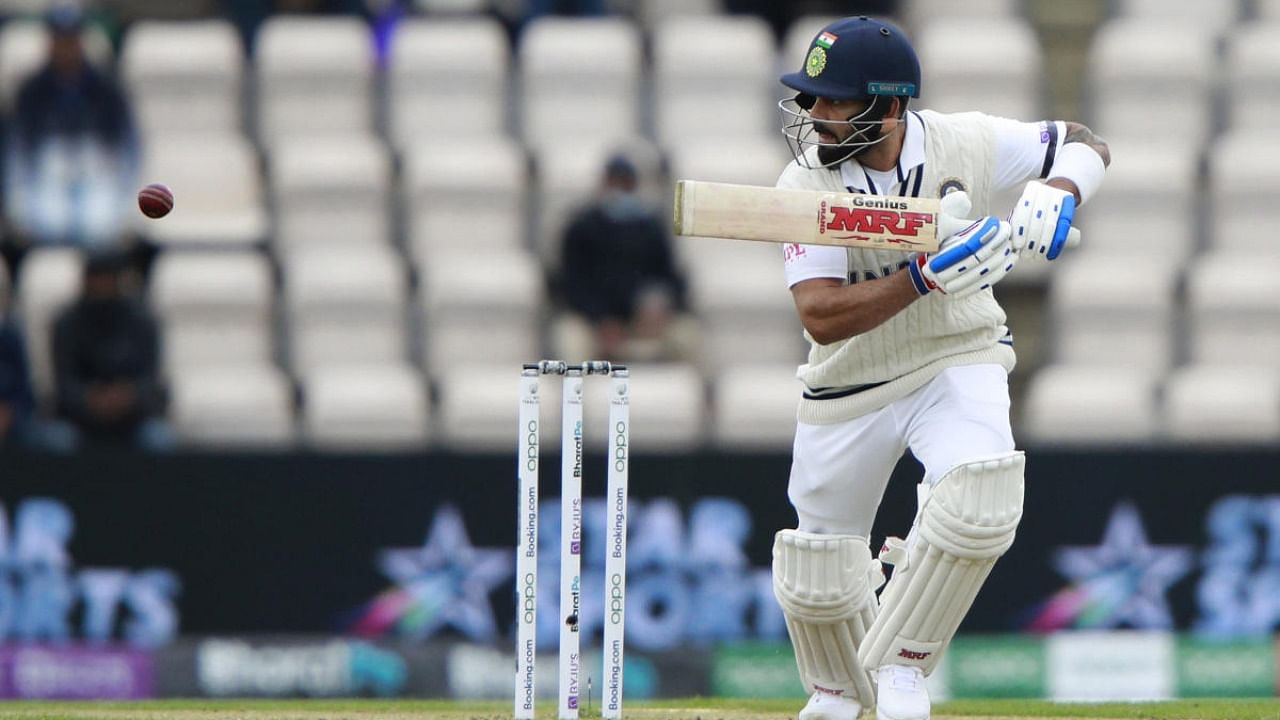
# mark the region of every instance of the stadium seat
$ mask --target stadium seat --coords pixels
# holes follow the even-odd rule
[[[1197,144],[1204,140],[1210,128],[1212,84],[1218,73],[1214,39],[1195,22],[1152,18],[1130,18],[1108,21],[1097,33],[1088,55],[1088,105],[1092,110],[1087,121],[1091,128],[1107,138],[1129,138],[1150,137],[1157,132]]]
[[[536,259],[526,251],[481,253],[473,254],[464,248],[432,257],[420,267],[423,352],[427,367],[434,378],[441,371],[456,367],[474,359],[479,349],[487,362],[506,363],[514,367],[540,354],[540,325],[543,311],[544,279]]]
[[[415,6],[422,12],[430,15],[437,20],[446,15],[480,15],[491,9],[488,0],[416,0]]]
[[[723,2],[719,0],[634,0],[635,14],[642,24],[646,31],[651,32],[660,23],[674,17],[699,16],[707,16],[716,15],[723,12]]]
[[[1196,217],[1202,195],[1199,185],[1199,146],[1171,137],[1130,138],[1108,138],[1113,158],[1120,158],[1108,168],[1104,188],[1078,212],[1076,224],[1082,231],[1082,245],[1067,253],[1090,255],[1096,253],[1112,257],[1148,254],[1151,246],[1137,241],[1158,239],[1161,254],[1182,260],[1195,251],[1198,240]]]
[[[450,449],[462,451],[509,451],[515,447],[518,418],[519,365],[489,362],[482,356],[454,367],[438,368],[435,382],[439,401],[436,426],[439,440]],[[558,445],[559,390],[558,379],[543,378],[540,385],[541,407],[541,446],[549,452]],[[554,384],[555,400],[548,396]],[[535,361],[535,356],[524,360]]]
[[[439,374],[440,411],[438,421],[441,439],[453,450],[509,450],[514,444],[518,415],[517,396],[520,365],[469,362]],[[643,438],[647,452],[685,451],[700,446],[705,436],[705,391],[696,369],[685,364],[629,365],[632,437]],[[583,405],[585,447],[597,452],[606,446],[610,380],[594,375],[585,379]],[[555,452],[560,446],[560,425],[563,378],[545,375],[540,381],[540,440],[544,453]]]
[[[709,140],[671,145],[667,149],[670,160],[672,178],[753,185],[773,186],[784,167],[793,159],[781,136],[771,139],[745,139],[717,141]],[[687,264],[694,258],[688,251],[700,246],[681,241],[678,245],[678,254]],[[728,247],[717,243],[716,248]],[[774,253],[781,252],[773,246]]]
[[[311,369],[320,365],[403,362],[408,358],[407,329],[407,273],[401,258],[389,247],[370,245],[350,248],[315,248],[292,253],[284,259],[284,284],[292,367],[300,375],[306,375]]]
[[[773,186],[784,168],[793,159],[782,138],[744,138],[716,140],[706,139],[695,142],[677,142],[667,145],[667,153],[670,158],[673,179],[692,179],[706,181]]]
[[[189,251],[163,253],[152,267],[150,297],[152,306],[163,325],[164,365],[172,375],[178,368],[211,365],[265,365],[273,361],[273,307],[274,291],[270,265],[266,257],[254,251],[208,252]]]
[[[715,444],[722,449],[783,452],[792,448],[796,425],[796,412],[802,388],[795,376],[796,363],[770,364],[750,363],[721,367],[711,375],[714,415],[712,430]]]
[[[234,25],[224,20],[192,21],[140,21],[125,34],[120,59],[120,70],[135,107],[135,113],[144,134],[180,132],[208,132],[226,134],[242,132],[242,88],[245,65],[244,51]]]
[[[46,61],[49,35],[44,22],[24,20],[13,20],[0,24],[0,112],[9,110],[22,83]],[[113,60],[110,40],[98,26],[88,26],[82,34],[82,40],[87,58],[99,68],[108,68]]]
[[[509,97],[510,51],[503,28],[496,20],[482,16],[459,18],[418,18],[407,20],[397,27],[391,41],[388,70],[387,113],[390,140],[400,151],[424,139],[438,143],[448,143],[475,138],[486,140],[506,133]]]
[[[1100,254],[1090,254],[1068,259],[1050,275],[1050,314],[1054,331],[1052,356],[1058,362],[1076,365],[1112,365],[1156,371],[1166,368],[1172,363],[1173,344],[1174,292],[1180,267],[1176,260],[1156,254],[1145,255],[1140,266]]]
[[[817,15],[812,14],[799,17],[792,21],[783,35],[779,59],[782,72],[791,72],[803,68],[810,45],[819,32],[828,24],[841,18],[835,15]],[[795,92],[776,82],[777,98],[793,96]]]
[[[1039,42],[1029,22],[1017,17],[977,18],[950,17],[929,21],[918,30],[916,43],[923,72],[920,106],[947,112],[979,110],[994,115],[1029,121],[1043,119],[1043,58]]]
[[[1033,374],[1022,407],[1022,419],[1014,433],[1024,440],[1037,445],[1091,445],[1138,444],[1153,441],[1159,429],[1155,408],[1155,376],[1143,368],[1109,365],[1050,365]]]
[[[266,240],[269,228],[260,167],[256,153],[246,138],[240,135],[200,133],[196,134],[168,134],[151,138],[145,147],[142,178],[161,178],[175,193],[175,210],[161,222],[147,223],[143,232],[159,245],[178,247],[230,247],[260,244]]]
[[[692,365],[681,363],[628,365],[630,376],[631,420],[632,438],[642,438],[646,452],[687,451],[699,447],[707,437],[708,423],[705,388],[700,372]],[[584,421],[587,447],[598,450],[605,448],[609,382],[596,378],[586,383],[584,390]]]
[[[52,7],[54,0],[0,0],[0,17],[36,16]]]
[[[702,139],[717,139],[741,134],[753,138],[776,138],[779,114],[776,109],[777,55],[772,31],[762,18],[745,16],[677,16],[658,24],[653,33],[653,59],[654,93],[657,136],[661,142],[690,142]]]
[[[282,138],[271,148],[269,177],[276,218],[274,240],[285,254],[301,248],[331,246],[353,247],[366,244],[387,245],[391,243],[391,216],[390,203],[392,167],[387,147],[371,134],[353,134],[338,141],[314,137]]]
[[[1241,13],[1241,0],[1220,0],[1212,5],[1212,11],[1208,12],[1204,3],[1199,0],[1114,0],[1113,4],[1115,16],[1122,18],[1129,18],[1140,21],[1158,21],[1171,20],[1187,23],[1211,35],[1216,36],[1237,23]]]
[[[1273,21],[1246,23],[1229,35],[1226,56],[1226,82],[1230,112],[1230,127],[1235,130],[1260,130],[1273,132],[1280,128],[1280,17]]]
[[[276,15],[265,20],[258,32],[255,66],[258,133],[267,146],[284,136],[368,133],[373,131],[373,95],[375,54],[370,31],[363,20],[355,17],[315,17]]]
[[[305,374],[303,428],[306,442],[314,448],[332,450],[401,450],[422,448],[429,437],[428,396],[422,377],[406,363],[389,362],[383,363],[328,365],[318,366]]]
[[[1209,234],[1212,248],[1253,251],[1259,248],[1273,248],[1272,244],[1263,239],[1271,237],[1280,219],[1280,204],[1275,201],[1280,188],[1280,178],[1275,171],[1276,163],[1280,161],[1280,142],[1271,131],[1258,130],[1227,133],[1216,140],[1208,152],[1211,211]]]
[[[1267,21],[1280,19],[1280,0],[1253,0],[1254,10],[1257,18],[1261,20]]]
[[[543,16],[533,20],[524,31],[518,51],[523,103],[521,113],[523,138],[533,149],[554,140],[596,144],[625,140],[640,132],[640,84],[643,68],[640,32],[631,22],[620,17],[604,18],[569,18]]]
[[[734,240],[680,238],[676,241],[681,254],[687,261],[691,306],[701,320],[703,329],[702,346],[704,365],[708,377],[712,377],[725,368],[744,363],[779,363],[797,365],[804,361],[807,347],[793,301],[785,281],[781,246],[771,243],[756,243]]]
[[[469,252],[508,251],[525,250],[528,246],[527,188],[528,184],[527,159],[521,146],[508,137],[494,135],[459,144],[450,142],[445,138],[431,138],[408,147],[404,160],[402,176],[402,206],[406,214],[410,254],[419,266],[429,265],[437,255],[465,248]]]
[[[1186,305],[1189,353],[1192,360],[1198,363],[1242,363],[1251,361],[1275,364],[1280,355],[1280,285],[1275,281],[1280,275],[1280,250],[1245,253],[1233,250],[1219,250],[1197,257],[1190,266],[1187,274]]]
[[[280,370],[266,363],[184,366],[169,378],[171,396],[170,417],[181,444],[193,447],[240,447],[288,449],[293,446],[296,434],[293,410],[293,388]]]
[[[1179,368],[1168,377],[1165,386],[1163,415],[1167,434],[1176,441],[1208,444],[1275,443],[1280,440],[1280,368],[1273,363],[1245,364],[1227,362],[1220,364],[1201,364]]]
[[[77,250],[69,248],[38,248],[32,250],[25,256],[16,288],[17,314],[23,325],[33,388],[39,401],[45,402],[51,399],[54,388],[52,360],[52,327],[59,313],[81,293],[83,257]]]
[[[950,0],[906,0],[902,13],[912,28],[918,28],[931,21],[941,19],[949,20],[984,19],[1003,19],[1020,17],[1022,3],[1017,0],[978,0],[961,3],[957,3]]]
[[[25,20],[17,19],[0,25],[0,88],[5,107],[11,102],[20,83],[39,67],[47,57],[47,47],[49,36],[47,26],[34,15]]]

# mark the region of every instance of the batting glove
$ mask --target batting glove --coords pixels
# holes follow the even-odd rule
[[[1009,222],[1013,229],[1013,243],[1020,255],[1029,254],[1051,261],[1057,258],[1063,249],[1074,242],[1068,242],[1076,204],[1074,194],[1036,181],[1030,181],[1009,216]]]
[[[946,239],[935,254],[919,255],[907,267],[917,292],[923,295],[935,290],[951,296],[960,297],[989,288],[1005,276],[1015,267],[1018,257],[1011,241],[1012,230],[1009,223],[988,215]]]

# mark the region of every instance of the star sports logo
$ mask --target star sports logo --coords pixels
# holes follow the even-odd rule
[[[363,637],[394,635],[420,639],[428,638],[447,628],[452,628],[473,641],[491,641],[497,636],[497,628],[489,597],[490,593],[509,580],[513,572],[513,560],[509,548],[477,548],[471,544],[463,519],[456,508],[446,505],[437,510],[422,547],[388,548],[380,553],[379,568],[395,584],[361,607],[350,632]]]
[[[1124,627],[1142,629],[1167,629],[1174,626],[1165,593],[1192,570],[1194,556],[1189,545],[1154,545],[1149,542],[1138,509],[1129,502],[1115,505],[1099,545],[1093,546],[1068,546],[1059,548],[1054,555],[1054,568],[1071,582],[1039,606],[1026,629],[1038,632],[1049,632],[1067,628],[1100,629]]]

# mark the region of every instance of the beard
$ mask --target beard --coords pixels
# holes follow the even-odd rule
[[[819,146],[817,150],[817,155],[820,162],[823,166],[829,168],[834,167],[848,160],[857,156],[866,146],[842,147],[844,146]]]
[[[872,135],[880,128],[879,123],[869,123],[857,128],[844,142],[854,144],[848,145],[819,145],[817,151],[818,159],[825,167],[834,167],[850,159],[858,157],[874,146],[880,138]]]

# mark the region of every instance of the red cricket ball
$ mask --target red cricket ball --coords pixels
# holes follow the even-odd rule
[[[142,213],[148,217],[154,219],[164,217],[174,208],[174,195],[167,186],[157,183],[152,183],[141,189],[138,194],[138,204]]]

